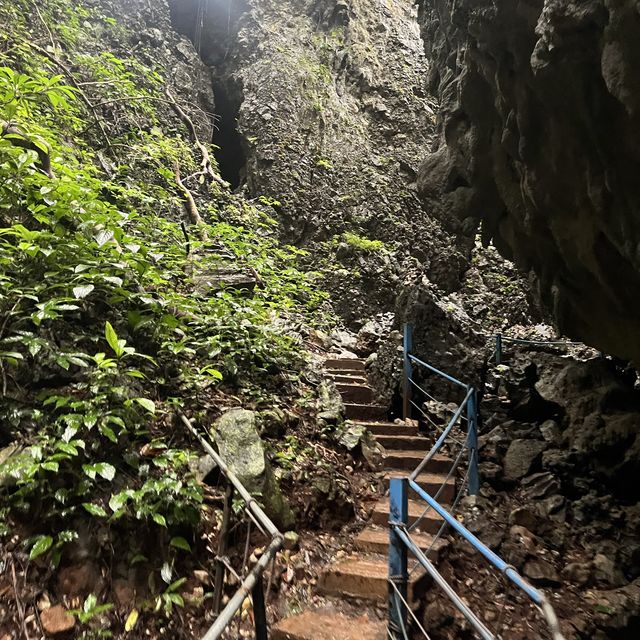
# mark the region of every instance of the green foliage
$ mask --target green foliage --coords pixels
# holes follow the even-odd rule
[[[107,629],[103,629],[103,623],[104,615],[115,607],[110,603],[99,604],[96,594],[89,594],[86,598],[81,609],[71,609],[69,613],[75,616],[81,625],[87,625],[85,629],[80,637],[85,640],[97,638],[109,638],[114,635]]]
[[[0,138],[0,376],[3,398],[0,417],[27,446],[22,455],[12,457],[2,471],[15,482],[3,491],[12,515],[36,516],[42,534],[26,542],[32,559],[58,562],[71,533],[66,527],[81,514],[109,532],[114,524],[186,530],[198,524],[203,492],[189,471],[190,453],[174,443],[173,407],[187,405],[206,411],[223,385],[234,386],[253,400],[287,388],[287,378],[279,376],[299,363],[299,343],[289,329],[312,317],[324,300],[312,274],[302,273],[297,266],[303,252],[276,243],[274,221],[253,206],[237,203],[211,186],[196,186],[209,203],[201,208],[209,220],[204,241],[190,234],[191,253],[186,256],[183,233],[174,213],[183,207],[174,189],[174,163],[196,172],[199,163],[181,135],[160,128],[161,74],[114,54],[76,55],[74,62],[89,85],[97,87],[92,100],[109,102],[120,116],[110,133],[112,146],[127,145],[126,165],[114,156],[111,176],[97,168],[96,156],[83,133],[93,118],[65,78],[42,71],[47,63],[23,46],[13,51],[20,61],[12,66],[6,54],[0,54],[0,119],[14,123],[31,143],[50,157],[53,176],[43,173],[38,152],[16,145],[9,134]],[[231,270],[256,273],[260,283],[251,294],[226,285],[202,286],[206,277]],[[49,2],[44,15],[67,15],[78,30],[56,24],[55,37],[70,48],[82,37],[81,14],[68,15],[64,3]],[[154,604],[168,612],[181,600],[174,582]],[[18,32],[24,22],[19,15],[20,1],[15,8],[0,7],[0,18],[8,10]],[[180,536],[168,537],[174,550],[189,551],[189,543]],[[97,604],[90,602],[80,616],[97,615]],[[114,24],[104,19],[99,29],[116,29]],[[261,204],[279,206],[269,198]]]
[[[361,236],[351,232],[344,232],[341,237],[341,239],[356,250],[368,253],[373,253],[383,251],[385,248],[385,244],[379,240],[372,240],[363,236]]]

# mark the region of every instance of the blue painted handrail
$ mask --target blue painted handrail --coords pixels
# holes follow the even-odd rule
[[[411,399],[412,384],[421,390],[413,381],[413,364],[422,367],[453,384],[465,388],[467,393],[433,446],[413,472],[408,477],[390,479],[390,524],[389,573],[390,584],[389,597],[390,618],[388,632],[393,640],[407,639],[407,612],[412,613],[406,601],[407,585],[407,550],[412,553],[456,607],[465,617],[483,640],[495,640],[495,636],[446,581],[429,560],[426,555],[412,540],[408,526],[408,489],[412,489],[443,521],[443,528],[449,526],[530,599],[541,610],[549,628],[553,640],[564,640],[554,611],[542,592],[534,588],[510,565],[490,549],[465,527],[443,506],[417,483],[416,479],[420,473],[441,449],[466,410],[467,416],[467,447],[469,451],[469,494],[476,495],[479,490],[477,443],[477,393],[474,387],[465,384],[411,354],[412,344],[412,329],[407,325],[405,329],[404,356],[404,394],[405,419],[410,417],[410,405],[420,408]]]

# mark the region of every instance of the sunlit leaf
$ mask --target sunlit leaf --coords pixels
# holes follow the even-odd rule
[[[53,538],[50,536],[40,536],[32,547],[30,552],[29,557],[32,560],[42,555],[48,551],[51,547],[53,543]]]
[[[139,618],[139,614],[137,609],[133,609],[128,616],[125,623],[125,632],[131,632],[135,627]]]
[[[90,503],[83,503],[82,505],[87,512],[94,516],[99,517],[107,517],[108,514],[106,512],[101,506]]]
[[[73,288],[73,294],[76,299],[83,299],[87,297],[95,288],[93,284],[89,284],[85,285],[78,286]]]
[[[151,399],[139,397],[134,399],[135,401],[148,411],[153,414],[155,414],[156,408],[155,404]]]
[[[175,537],[170,540],[170,546],[187,551],[187,552],[191,552],[191,548],[187,540],[182,537]]]

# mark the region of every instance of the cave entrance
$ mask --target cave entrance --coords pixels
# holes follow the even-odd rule
[[[237,124],[241,100],[233,98],[233,93],[228,91],[223,83],[214,80],[213,87],[216,115],[216,122],[213,137],[213,142],[217,147],[214,152],[215,157],[219,167],[221,177],[231,185],[232,190],[237,190],[246,180],[246,157],[243,145],[243,140],[238,130]]]

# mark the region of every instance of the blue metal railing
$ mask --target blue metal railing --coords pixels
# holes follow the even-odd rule
[[[412,418],[412,407],[431,424],[431,417],[414,400],[413,389],[421,391],[430,400],[436,400],[414,380],[414,364],[457,387],[465,389],[465,396],[425,457],[408,477],[391,479],[390,486],[389,611],[388,635],[394,640],[408,640],[408,615],[412,617],[418,628],[428,637],[407,601],[407,587],[410,573],[418,567],[422,566],[483,640],[495,640],[497,636],[482,621],[439,572],[428,556],[437,540],[448,526],[460,536],[536,605],[543,615],[553,640],[564,640],[554,611],[542,592],[534,588],[511,566],[485,545],[456,519],[454,512],[468,482],[469,495],[476,495],[479,489],[477,442],[478,410],[476,389],[412,355],[412,328],[407,324],[404,333],[404,418]],[[440,451],[451,448],[451,441],[461,447],[459,454],[455,457],[445,483],[454,475],[466,449],[469,462],[465,477],[451,508],[447,509],[437,501],[444,485],[433,495],[420,486],[417,478]],[[428,551],[423,551],[411,537],[411,532],[431,509],[443,522]],[[425,513],[409,527],[408,494],[409,488],[426,503]],[[452,438],[453,431],[466,419],[466,440]],[[417,562],[410,572],[408,568],[408,551],[414,556]]]

